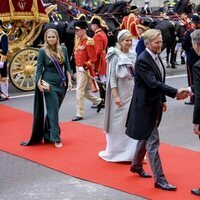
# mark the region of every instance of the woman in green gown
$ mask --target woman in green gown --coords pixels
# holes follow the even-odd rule
[[[36,84],[34,102],[34,117],[33,121],[32,134],[30,140],[27,142],[23,142],[20,144],[26,146],[43,142],[46,143],[54,143],[56,148],[62,147],[60,135],[59,118],[59,110],[65,96],[67,89],[71,89],[72,87],[70,72],[70,67],[67,50],[66,46],[61,46],[59,40],[58,32],[54,29],[49,29],[45,32],[44,39],[45,41],[43,47],[39,51],[37,62],[36,80],[35,78]],[[44,120],[44,103],[43,99],[45,100],[46,110],[46,116]]]

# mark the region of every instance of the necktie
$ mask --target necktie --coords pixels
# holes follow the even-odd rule
[[[155,61],[161,73],[162,79],[164,75],[164,73],[163,68],[157,55],[155,58]]]

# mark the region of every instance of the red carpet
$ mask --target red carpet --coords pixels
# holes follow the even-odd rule
[[[168,145],[162,144],[160,150],[165,173],[169,181],[178,187],[177,192],[168,192],[153,188],[153,179],[143,179],[136,175],[129,172],[130,164],[124,164],[108,163],[100,159],[97,155],[99,151],[104,149],[105,145],[105,139],[101,129],[84,125],[75,122],[61,123],[62,135],[62,139],[64,147],[60,149],[56,149],[53,145],[39,145],[26,147],[20,146],[20,142],[28,139],[30,134],[32,122],[32,115],[28,113],[2,105],[0,105],[0,120],[1,124],[0,143],[0,150],[16,155],[41,164],[48,167],[76,177],[117,189],[129,193],[145,197],[150,199],[167,200],[188,200],[197,199],[198,197],[189,193],[192,187],[200,187],[200,171],[199,173],[200,159],[199,152],[196,152]],[[144,166],[145,170],[150,171],[148,164]]]

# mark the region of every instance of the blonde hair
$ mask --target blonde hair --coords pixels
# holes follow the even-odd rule
[[[152,41],[159,36],[162,36],[162,34],[160,30],[156,29],[151,29],[147,30],[144,34],[143,32],[143,37],[145,46],[146,46]]]
[[[116,44],[116,48],[120,50],[122,49],[121,43],[125,40],[130,37],[132,37],[132,35],[130,31],[123,29],[123,30],[119,32],[118,36],[118,40]],[[120,38],[119,36],[120,33]]]
[[[60,44],[59,36],[57,30],[53,29],[50,29],[46,30],[46,31],[44,35],[44,45],[43,45],[45,52],[49,57],[53,56],[57,59],[59,63],[62,63],[64,58],[64,57]],[[57,41],[54,49],[47,41],[47,36],[49,32],[53,32],[55,34]]]

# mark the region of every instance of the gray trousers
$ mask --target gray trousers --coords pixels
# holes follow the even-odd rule
[[[166,181],[165,175],[164,175],[160,158],[158,150],[159,148],[160,143],[159,139],[159,135],[157,127],[155,127],[152,132],[146,139],[138,141],[134,157],[132,162],[131,167],[135,169],[139,169],[142,168],[142,162],[145,156],[146,152],[147,152],[149,159],[150,165],[153,172],[155,181],[156,183],[160,183],[164,181]]]

